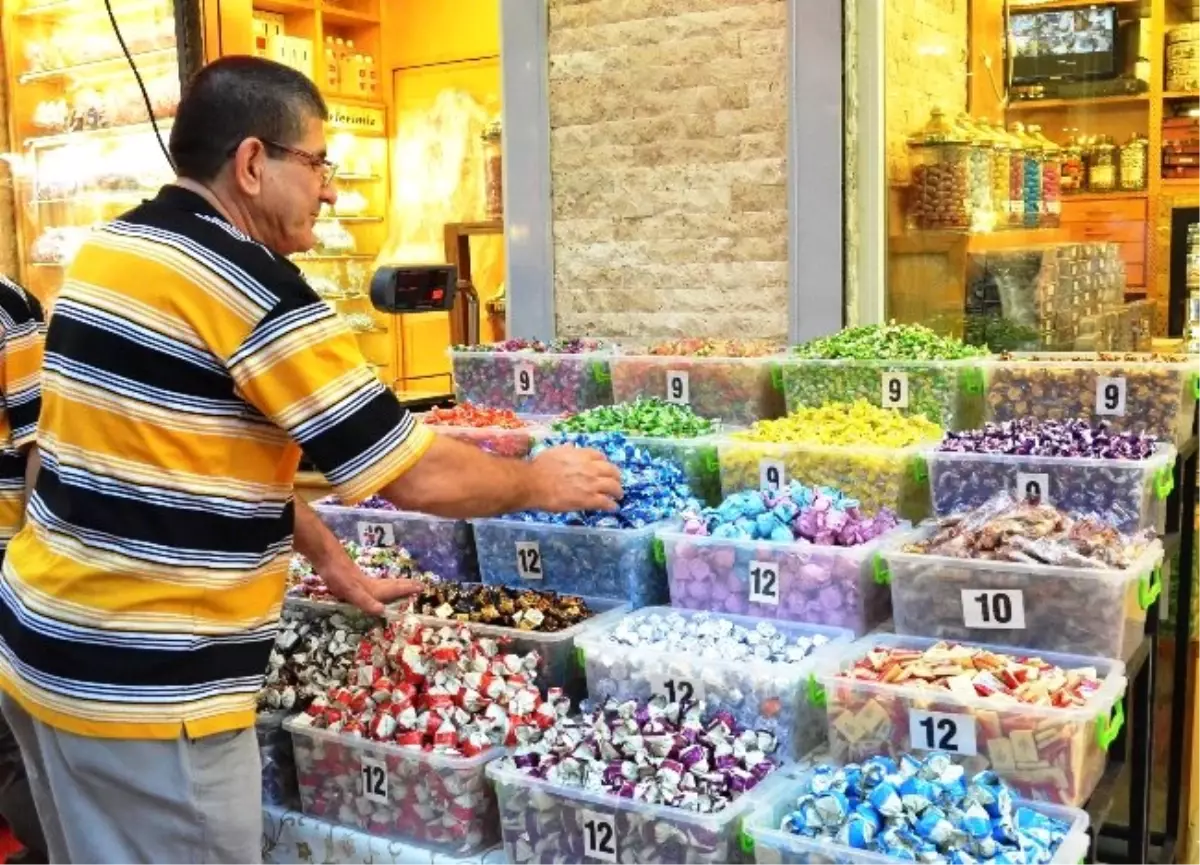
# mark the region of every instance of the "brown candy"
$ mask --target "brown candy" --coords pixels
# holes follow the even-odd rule
[[[593,612],[582,598],[553,592],[484,585],[445,583],[431,586],[424,590],[415,602],[413,613],[458,621],[548,633],[565,630],[593,616]]]

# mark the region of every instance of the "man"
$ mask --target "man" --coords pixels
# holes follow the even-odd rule
[[[312,82],[287,67],[252,57],[222,58],[199,72],[181,99],[169,141],[178,179],[152,199],[92,235],[72,264],[48,331],[37,442],[42,462],[24,529],[12,543],[0,588],[0,679],[5,709],[30,769],[52,861],[254,862],[260,859],[259,761],[253,730],[255,699],[275,631],[292,537],[338,594],[372,610],[391,597],[359,573],[310,509],[293,500],[292,486],[301,446],[348,503],[379,492],[401,507],[455,518],[525,509],[613,508],[622,493],[617,470],[594,450],[557,447],[528,462],[494,457],[419,426],[368,370],[351,335],[284,257],[313,247],[317,213],[336,198],[323,130],[326,108]]]
[[[0,564],[4,559],[9,541],[22,524],[26,500],[26,472],[31,448],[35,435],[41,397],[38,377],[43,348],[43,313],[39,302],[18,285],[0,275]],[[0,813],[25,851],[8,858],[8,862],[47,862],[46,847],[19,746],[6,722],[0,716]]]

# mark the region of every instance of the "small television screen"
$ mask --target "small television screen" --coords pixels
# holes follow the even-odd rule
[[[1009,21],[1009,39],[1012,62],[1012,76],[1014,83],[1030,83],[1052,79],[1080,80],[1113,77],[1117,74],[1116,45],[1116,10],[1114,6],[1097,5],[1070,9],[1011,13]]]

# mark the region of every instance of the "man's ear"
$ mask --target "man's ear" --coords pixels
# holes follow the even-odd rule
[[[232,179],[239,190],[248,195],[257,195],[261,190],[267,155],[265,146],[261,140],[249,136],[241,142],[235,150],[231,161]]]

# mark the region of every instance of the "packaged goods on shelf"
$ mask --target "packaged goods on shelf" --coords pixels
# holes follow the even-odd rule
[[[1061,420],[1079,418],[1095,422],[1108,421],[1114,431],[1144,433],[1180,446],[1190,436],[1197,399],[1199,359],[1194,355],[1134,353],[1038,354],[1010,353],[985,364],[986,394],[989,420],[1000,422],[1026,417]]]
[[[771,733],[778,741],[780,759],[798,759],[823,741],[822,709],[808,700],[809,678],[819,661],[849,644],[852,634],[847,629],[787,622],[769,622],[742,616],[718,615],[665,607],[652,607],[634,612],[619,621],[588,629],[575,640],[584,659],[589,698],[645,701],[657,697],[670,701],[703,701],[706,713],[726,712],[742,726]]]
[[[611,374],[609,366],[614,347],[596,340],[576,339],[543,343],[539,341],[517,340],[483,346],[456,346],[449,350],[457,400],[508,409],[527,414],[557,414],[577,411],[612,402]]]
[[[298,809],[300,804],[291,734],[283,728],[284,721],[291,712],[279,710],[259,714],[256,720],[255,731],[259,749],[261,768],[262,800],[263,805],[280,806],[291,809]]]
[[[523,457],[528,455],[538,435],[544,431],[539,419],[519,417],[510,410],[493,408],[464,403],[448,409],[434,409],[421,416],[422,422],[431,427],[439,434],[472,444],[486,452],[509,457]]]
[[[1175,447],[1144,435],[1111,432],[1107,423],[1091,423],[1080,420],[1061,421],[1024,419],[989,425],[979,430],[948,434],[942,444],[926,455],[935,516],[943,517],[981,506],[998,492],[1008,491],[1052,505],[1076,517],[1094,515],[1124,533],[1150,527],[1165,530],[1165,501],[1174,485]]]
[[[782,783],[745,818],[742,832],[752,845],[757,863],[803,862],[880,863],[910,861],[919,854],[921,862],[1014,861],[1071,865],[1085,858],[1089,846],[1088,815],[1079,809],[1019,799],[989,772],[969,776],[942,755],[903,755],[899,761],[878,757],[844,767],[818,766]]]
[[[893,616],[897,633],[988,642],[1035,649],[1124,659],[1141,642],[1147,609],[1161,591],[1162,544],[1153,538],[1153,531],[1124,536],[1094,517],[1075,520],[1049,505],[1015,499],[1004,491],[979,508],[952,516],[897,538],[881,551],[891,580]]]
[[[621,352],[613,358],[611,366],[613,399],[617,402],[628,402],[645,397],[654,397],[690,406],[697,414],[732,424],[748,424],[760,419],[778,417],[783,413],[783,401],[773,378],[774,359],[784,348],[782,344],[766,340],[726,340],[684,339],[653,345],[645,353]]]
[[[469,523],[463,520],[445,519],[419,513],[397,510],[381,497],[372,497],[355,508],[338,505],[335,497],[331,497],[312,504],[313,510],[339,539],[370,543],[379,546],[400,545],[409,551],[423,570],[431,571],[444,580],[470,582],[475,580],[479,572]]]
[[[597,861],[642,863],[719,863],[737,861],[739,818],[774,787],[774,738],[768,733],[743,728],[723,713],[702,724],[703,704],[671,703],[661,700],[619,703],[611,700],[591,713],[560,719],[537,744],[517,748],[513,755],[489,764],[486,775],[495,783],[500,803],[501,827],[507,860],[516,863],[551,861]],[[643,777],[640,768],[654,772]]]
[[[969,134],[954,124],[939,107],[931,110],[928,124],[909,140],[912,186],[908,220],[911,226],[919,230],[969,231],[973,222],[970,191],[970,156],[972,148]]]

